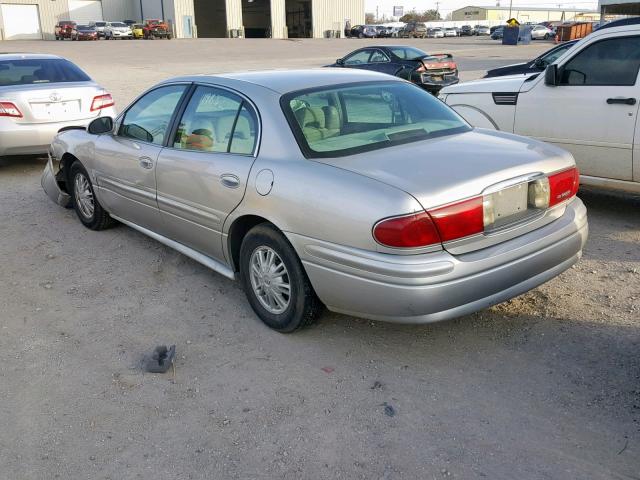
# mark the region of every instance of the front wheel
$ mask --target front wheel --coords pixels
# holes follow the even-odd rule
[[[316,295],[311,284],[295,251],[284,236],[272,225],[265,223],[257,226],[250,230],[243,240],[240,251],[240,278],[248,300],[253,310],[268,327],[283,333],[288,333],[311,324],[319,317],[323,309],[323,305]]]
[[[70,182],[70,194],[72,201],[73,207],[79,219],[84,226],[92,230],[102,230],[112,226],[115,222],[101,205],[95,196],[93,187],[89,176],[86,170],[78,160],[71,165],[69,176]]]

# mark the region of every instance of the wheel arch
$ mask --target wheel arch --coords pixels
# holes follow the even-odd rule
[[[283,231],[272,222],[263,216],[251,214],[247,214],[236,218],[230,226],[227,236],[227,242],[228,254],[231,268],[234,272],[238,272],[240,263],[239,259],[240,255],[240,250],[243,240],[249,231],[256,226],[265,223],[270,225],[277,229],[280,233]]]

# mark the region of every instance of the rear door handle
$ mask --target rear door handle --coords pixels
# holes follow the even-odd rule
[[[636,104],[636,99],[634,98],[626,98],[618,97],[616,98],[609,98],[606,100],[607,104],[622,104],[629,105],[631,106]]]
[[[225,186],[229,188],[236,188],[238,187],[240,183],[239,179],[236,175],[230,174],[223,174],[220,179],[221,183]]]
[[[153,161],[151,158],[147,157],[140,157],[139,160],[140,166],[146,169],[152,169],[153,167]]]

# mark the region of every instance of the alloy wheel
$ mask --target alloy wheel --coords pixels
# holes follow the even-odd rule
[[[253,251],[250,260],[250,278],[252,289],[260,303],[270,314],[282,314],[288,307],[291,300],[291,284],[288,271],[284,263],[278,254],[271,248],[267,246],[260,246]]]
[[[74,181],[74,196],[76,204],[81,213],[86,219],[92,219],[95,210],[93,193],[89,181],[83,173],[80,172],[76,174]]]

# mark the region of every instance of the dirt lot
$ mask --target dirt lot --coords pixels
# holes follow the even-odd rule
[[[591,235],[582,262],[553,281],[510,302],[458,320],[425,326],[398,326],[328,314],[313,328],[287,337],[268,330],[254,317],[238,285],[125,226],[98,233],[83,229],[73,212],[53,205],[40,190],[41,158],[0,159],[0,477],[8,479],[298,478],[325,479],[639,479],[640,470],[640,198],[589,191],[579,193],[589,209]],[[21,42],[0,44],[0,50],[57,52],[74,60],[114,93],[120,106],[157,80],[182,73],[322,65],[363,44],[358,41],[240,41],[208,40],[159,42]],[[534,56],[549,45],[504,48],[485,39],[426,40],[426,50],[453,51],[468,79],[478,77],[484,68]],[[141,356],[159,343],[177,343],[178,354],[176,377],[142,373]],[[385,414],[385,406],[393,406],[393,416]]]

